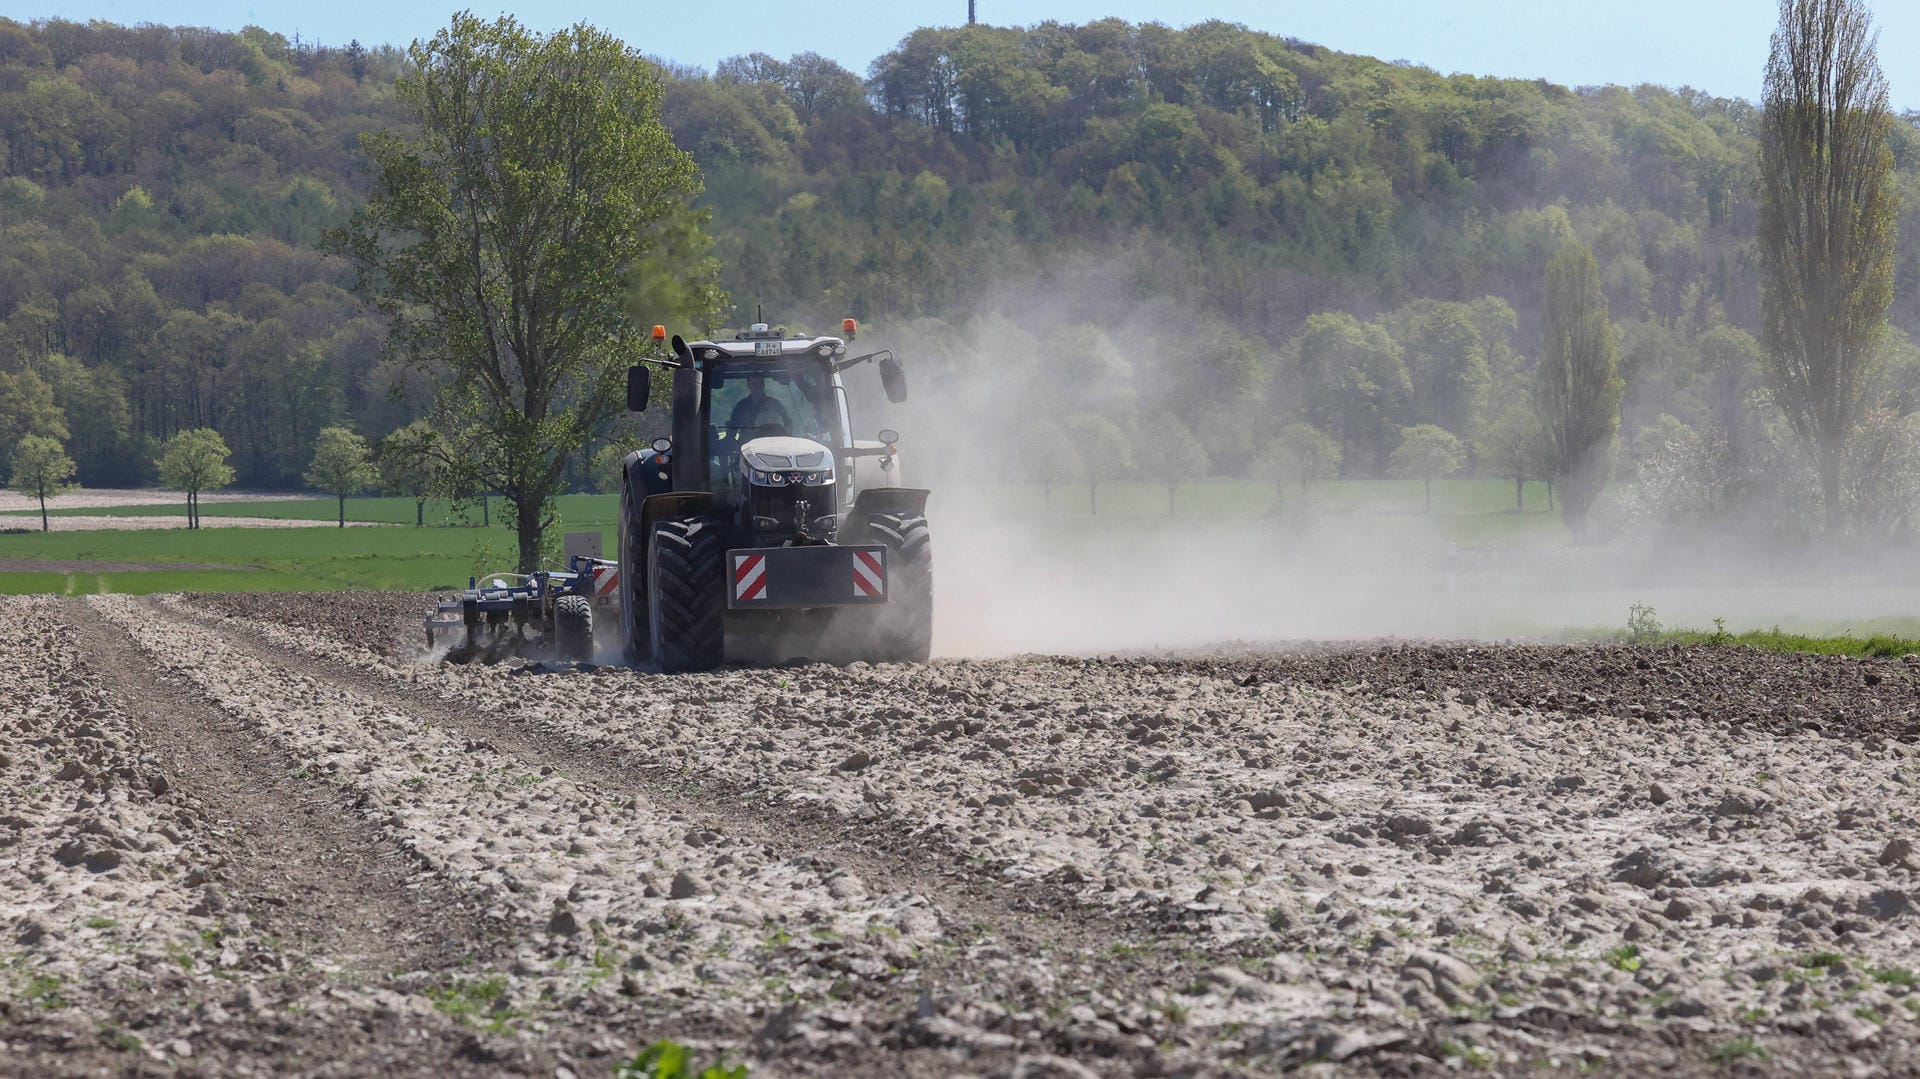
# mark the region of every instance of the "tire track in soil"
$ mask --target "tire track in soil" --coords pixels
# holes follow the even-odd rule
[[[1203,939],[1185,934],[1178,914],[1090,906],[1070,888],[1043,878],[1009,882],[975,869],[966,854],[901,833],[896,825],[852,819],[825,807],[749,801],[750,792],[716,789],[634,759],[617,746],[592,745],[528,719],[461,708],[435,692],[400,678],[307,653],[274,640],[240,620],[149,600],[143,601],[158,617],[192,623],[259,661],[371,699],[391,701],[415,717],[538,767],[551,767],[580,781],[613,791],[641,791],[649,802],[712,830],[855,874],[877,890],[919,893],[963,942],[951,957],[922,956],[936,998],[940,982],[970,984],[979,978],[968,952],[981,948],[1075,973],[1083,987],[1137,999],[1148,990],[1190,985],[1205,971],[1236,960],[1237,954],[1202,952]],[[1144,1075],[1187,1062],[1186,1036],[1174,1022],[1143,1041],[1108,1037],[1050,1019],[1040,1033],[1050,1051],[1079,1057],[1091,1052]],[[912,1054],[916,1019],[893,1033]],[[1030,1017],[1045,1010],[1051,1000],[1026,1000]],[[1204,1074],[1229,1074],[1215,1056]]]
[[[318,976],[295,969],[285,976],[292,982],[325,976],[356,984],[377,984],[398,971],[443,971],[469,961],[485,963],[508,955],[510,942],[408,853],[394,846],[355,813],[340,791],[292,779],[297,762],[253,735],[252,725],[150,669],[130,635],[81,602],[64,607],[67,625],[97,671],[125,703],[148,748],[162,760],[184,794],[198,801],[224,831],[228,863],[208,885],[211,902],[248,915],[255,930],[286,944],[289,959],[328,972]],[[332,1024],[301,1024],[295,1045],[280,1044],[272,1054],[304,1073],[303,1059],[340,1074],[369,1074],[426,1067],[447,1074],[498,1074],[512,1055],[528,1066],[532,1061],[456,1022],[436,1015],[429,1026],[411,1029],[401,1041],[393,1030],[335,1031]],[[269,1014],[256,1017],[273,1044],[286,1042],[291,1028],[282,1018]]]
[[[185,617],[259,658],[371,697],[404,700],[409,711],[469,736],[481,736],[496,748],[615,790],[644,787],[650,799],[745,839],[790,850],[794,854],[826,855],[842,868],[901,889],[940,897],[957,924],[986,923],[1052,948],[1064,942],[1098,948],[1113,944],[1118,930],[1150,935],[1164,931],[1167,922],[1085,905],[1072,890],[1041,880],[983,883],[973,874],[952,866],[966,864],[963,852],[902,846],[903,837],[889,827],[851,819],[826,808],[781,804],[743,805],[742,792],[714,790],[660,768],[632,760],[617,747],[581,746],[565,735],[521,719],[492,716],[458,708],[439,695],[407,681],[302,653],[218,616],[158,607],[168,617]],[[926,864],[936,860],[950,864],[946,869]]]

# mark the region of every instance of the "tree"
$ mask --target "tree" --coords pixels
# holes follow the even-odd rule
[[[1545,277],[1545,338],[1538,376],[1539,409],[1553,478],[1560,484],[1562,513],[1576,539],[1585,539],[1589,510],[1611,475],[1613,442],[1619,425],[1619,406],[1624,384],[1618,373],[1617,344],[1592,251],[1576,238],[1569,238],[1547,266]]]
[[[54,388],[30,368],[15,375],[0,369],[0,453],[4,452],[26,436],[37,435],[60,441],[67,439],[70,434],[63,411],[56,405]]]
[[[1016,435],[1015,442],[1019,449],[1017,462],[1026,475],[1037,480],[1043,485],[1045,510],[1052,512],[1052,487],[1057,483],[1074,483],[1088,481],[1088,469],[1085,457],[1078,443],[1061,424],[1048,419],[1039,419],[1023,424]]]
[[[626,366],[648,345],[644,332],[624,308],[635,274],[658,255],[662,235],[687,249],[684,233],[666,227],[699,189],[696,168],[660,123],[662,91],[660,70],[610,36],[583,24],[541,37],[506,16],[490,24],[463,13],[430,41],[410,47],[414,68],[396,88],[420,123],[415,137],[385,130],[362,138],[375,178],[366,205],[330,242],[359,269],[361,285],[392,320],[393,341],[416,363],[451,375],[438,403],[443,429],[481,431],[474,453],[457,461],[477,489],[502,492],[511,507],[523,573],[537,569],[544,530],[554,521],[552,503],[570,460],[622,406]],[[653,321],[713,321],[715,310],[657,312]],[[716,289],[691,292],[703,304],[717,301]]]
[[[372,465],[364,438],[350,429],[336,426],[322,429],[317,436],[315,453],[302,478],[311,486],[336,495],[339,509],[338,527],[344,528],[344,500],[350,494],[359,493],[375,483],[379,477]]]
[[[1152,441],[1151,460],[1165,478],[1168,486],[1168,512],[1171,517],[1175,511],[1175,497],[1178,484],[1184,480],[1202,478],[1207,474],[1210,464],[1208,453],[1187,426],[1173,415],[1162,415],[1149,426]]]
[[[1481,444],[1484,449],[1483,458],[1497,475],[1514,480],[1516,493],[1516,511],[1524,511],[1524,485],[1527,480],[1546,478],[1550,473],[1543,429],[1537,415],[1529,409],[1516,405],[1505,410],[1493,421]]]
[[[1314,482],[1333,478],[1338,474],[1341,456],[1340,448],[1330,438],[1314,427],[1305,423],[1293,423],[1281,431],[1276,445],[1273,462],[1285,481],[1297,484],[1303,495]]]
[[[614,442],[602,447],[592,457],[589,472],[591,486],[597,492],[603,494],[618,494],[625,479],[623,464],[626,456],[635,448],[623,442]]]
[[[1841,525],[1843,472],[1848,434],[1859,420],[1892,293],[1892,267],[1897,228],[1897,200],[1889,138],[1893,119],[1864,0],[1783,0],[1765,76],[1761,133],[1759,240],[1763,290],[1763,342],[1770,390],[1799,438],[1812,449],[1820,479],[1828,531],[1837,532]]]
[[[1391,434],[1413,388],[1400,349],[1382,327],[1339,312],[1309,316],[1296,340],[1298,364],[1293,374],[1307,420],[1320,429],[1334,433],[1341,448],[1341,458],[1351,470],[1359,465],[1376,472],[1386,461]]]
[[[130,451],[131,417],[128,407],[125,378],[117,369],[103,365],[89,369],[71,357],[53,352],[39,361],[70,430],[66,445],[86,481],[96,486],[130,485],[143,478],[145,462]]]
[[[41,435],[26,435],[14,449],[10,486],[18,493],[39,499],[44,533],[49,530],[45,499],[72,490],[76,485],[70,482],[76,471],[75,462],[66,454],[58,441]]]
[[[1920,504],[1920,416],[1901,416],[1884,407],[1867,410],[1847,443],[1847,465],[1843,487],[1846,494],[1850,518],[1860,534],[1890,537],[1910,529],[1912,514]]]
[[[417,420],[394,431],[381,441],[373,456],[373,462],[380,478],[381,486],[388,492],[413,498],[416,503],[416,527],[424,527],[424,504],[435,490],[446,467],[444,441],[429,421]]]
[[[1118,479],[1132,474],[1135,466],[1133,450],[1120,428],[1113,420],[1098,414],[1084,413],[1067,418],[1064,425],[1069,438],[1077,449],[1079,458],[1084,465],[1090,491],[1090,513],[1098,515],[1097,489],[1100,482]]]
[[[1477,432],[1489,380],[1487,347],[1474,320],[1474,311],[1468,304],[1416,299],[1386,319],[1394,340],[1402,347],[1418,407],[1415,414],[1461,437],[1470,437]]]
[[[217,431],[209,428],[195,428],[178,432],[166,441],[156,462],[161,481],[164,485],[185,492],[187,496],[188,528],[200,528],[199,496],[202,491],[218,489],[233,482],[235,472],[229,464],[230,452],[224,440]]]
[[[1392,453],[1390,468],[1397,477],[1422,480],[1425,494],[1424,512],[1431,512],[1431,481],[1449,476],[1461,469],[1464,462],[1464,450],[1460,440],[1443,428],[1430,424],[1420,424],[1403,429],[1400,443]]]

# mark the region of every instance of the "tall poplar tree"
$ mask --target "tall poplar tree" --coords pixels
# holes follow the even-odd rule
[[[1868,11],[1861,0],[1782,0],[1765,77],[1761,138],[1759,236],[1763,278],[1765,363],[1772,395],[1816,460],[1829,533],[1842,527],[1841,476],[1848,436],[1860,419],[1892,295],[1892,265],[1897,226],[1889,135],[1892,119]]]
[[[1568,238],[1547,266],[1545,276],[1545,337],[1539,370],[1538,402],[1551,469],[1560,486],[1562,514],[1577,541],[1588,537],[1588,513],[1611,475],[1624,382],[1618,373],[1617,343],[1592,250],[1577,238]]]

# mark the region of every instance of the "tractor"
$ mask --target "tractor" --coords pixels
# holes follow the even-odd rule
[[[666,672],[696,671],[769,656],[919,662],[930,654],[933,607],[927,490],[903,486],[897,433],[882,429],[874,441],[855,439],[841,373],[871,361],[891,402],[907,399],[905,374],[890,349],[849,357],[858,324],[847,318],[842,337],[794,335],[760,322],[724,341],[670,339],[670,357],[647,361],[670,371],[670,435],[625,458],[619,518],[617,585],[621,635],[628,661]],[[628,371],[627,406],[635,413],[647,410],[652,382],[647,366]]]

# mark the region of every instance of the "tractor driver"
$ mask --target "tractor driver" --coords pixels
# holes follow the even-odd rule
[[[751,375],[747,380],[749,395],[738,402],[732,412],[727,426],[735,431],[754,430],[758,433],[789,433],[791,426],[789,414],[782,404],[765,393],[765,377]]]

